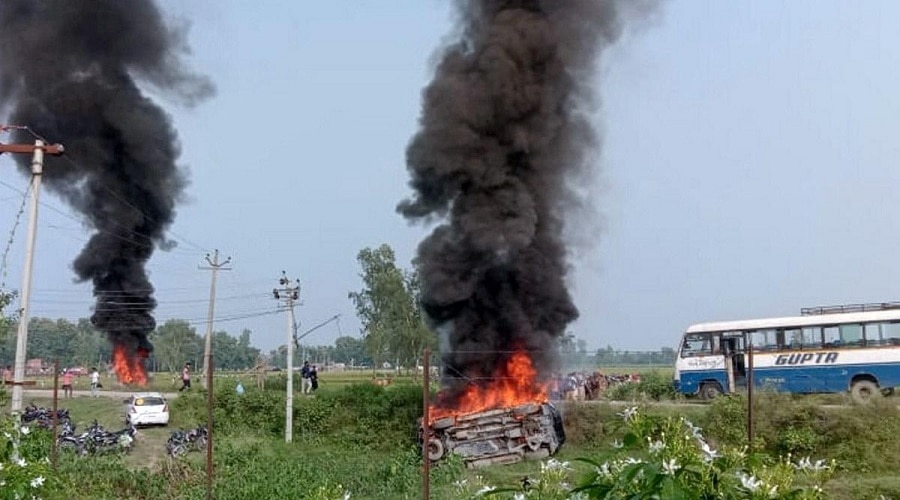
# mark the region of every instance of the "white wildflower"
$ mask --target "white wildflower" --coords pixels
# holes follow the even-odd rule
[[[463,478],[463,479],[456,480],[453,484],[453,486],[459,489],[462,489],[466,487],[468,483],[467,479]]]
[[[26,426],[22,426],[20,429],[20,431],[23,435],[27,435],[30,433],[30,429]]]
[[[636,416],[638,408],[634,406],[625,409],[625,410],[617,414],[619,416],[623,418],[624,420],[629,421],[633,419]]]
[[[37,488],[43,485],[45,481],[45,479],[43,476],[39,476],[31,480],[30,484],[32,488]]]
[[[596,468],[596,473],[601,476],[606,477],[612,476],[611,475],[610,465],[609,462],[604,462],[602,465]]]
[[[27,464],[25,460],[26,459],[20,458],[16,460],[17,465],[18,465],[21,467],[26,467]]]
[[[526,498],[524,494],[525,493],[518,492],[513,496],[513,500],[525,500]]]
[[[817,472],[829,469],[824,460],[817,460],[814,464],[809,457],[805,457],[793,465],[795,469],[803,471],[810,471]]]
[[[770,498],[777,498],[778,494],[777,492],[778,488],[778,485],[774,485],[769,488],[767,492],[767,496]]]
[[[691,433],[691,436],[698,439],[703,439],[703,436],[701,434],[701,429],[688,420],[685,419],[684,422],[688,428]]]
[[[612,444],[613,448],[618,449],[620,449],[624,447],[624,443],[616,439]]]
[[[677,463],[675,459],[672,459],[663,461],[663,472],[668,475],[674,475],[676,471],[681,468]]]
[[[760,480],[751,475],[742,472],[737,474],[740,480],[743,488],[751,492],[755,492],[759,489],[762,484]]]
[[[496,489],[497,488],[493,486],[489,486],[485,485],[474,494],[477,496],[483,495]]]
[[[4,431],[4,437],[7,439],[12,439],[12,437],[10,433]]]
[[[643,463],[643,461],[639,459],[633,458],[635,457],[626,457],[628,458],[624,459],[623,464],[628,465],[634,464]]]
[[[660,452],[666,448],[666,444],[659,440],[658,440],[651,443],[650,442],[649,449],[650,453],[656,453]]]
[[[701,450],[703,451],[704,455],[703,459],[705,462],[709,462],[719,457],[718,451],[712,449],[707,442],[701,442]]]
[[[541,463],[541,469],[542,473],[552,471],[567,471],[571,469],[569,462],[563,462],[552,458],[546,462]]]

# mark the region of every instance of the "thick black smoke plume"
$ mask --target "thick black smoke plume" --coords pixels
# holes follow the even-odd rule
[[[621,35],[622,3],[604,0],[458,0],[461,40],[444,50],[434,78],[424,92],[420,130],[408,146],[407,160],[414,197],[401,203],[397,209],[408,219],[443,222],[418,246],[423,308],[442,337],[445,394],[451,395],[472,381],[490,380],[514,350],[528,350],[538,373],[546,377],[554,367],[557,340],[578,314],[565,282],[568,269],[564,225],[567,213],[580,202],[577,183],[597,165],[598,135],[588,121],[594,108],[591,87],[598,56]]]
[[[96,304],[91,321],[117,346],[124,347],[130,361],[153,349],[146,336],[156,327],[153,313],[156,303],[145,265],[156,247],[171,246],[164,233],[174,219],[176,203],[181,199],[187,180],[176,162],[181,150],[169,116],[139,89],[137,81],[144,81],[158,91],[190,104],[213,93],[212,83],[187,71],[180,59],[187,51],[183,31],[167,25],[159,8],[150,0],[1,0],[0,5],[0,102],[10,123],[27,125],[52,141],[64,143],[69,159],[48,158],[43,177],[48,188],[59,194],[86,218],[86,224],[95,231],[72,266],[79,280],[93,282]],[[30,158],[19,156],[18,163],[23,172],[30,172]],[[16,141],[31,141],[31,137],[21,134]]]

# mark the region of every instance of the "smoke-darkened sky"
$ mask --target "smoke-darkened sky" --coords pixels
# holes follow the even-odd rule
[[[579,316],[566,283],[572,255],[565,228],[584,223],[571,208],[595,202],[577,188],[600,172],[600,139],[589,118],[598,109],[593,77],[601,56],[620,36],[629,19],[619,3],[574,0],[569,2],[468,0],[457,2],[461,37],[443,50],[435,75],[424,92],[421,125],[406,151],[413,195],[399,204],[398,212],[411,221],[441,222],[418,246],[417,262],[424,310],[440,336],[445,382],[460,385],[491,378],[514,350],[529,351],[539,373],[547,377],[556,367],[551,354],[569,324]]]
[[[191,104],[214,93],[212,83],[188,70],[181,61],[186,45],[183,31],[168,25],[154,0],[61,0],[53,1],[7,0],[0,5],[0,107],[7,107],[10,123],[26,126],[66,147],[65,158],[47,158],[43,180],[49,190],[63,199],[84,221],[89,240],[74,259],[72,266],[76,280],[91,283],[97,301],[90,316],[93,324],[135,360],[139,350],[152,351],[147,338],[156,326],[154,288],[145,268],[157,247],[170,248],[175,245],[164,233],[173,222],[187,182],[187,171],[177,163],[182,149],[168,113],[141,90],[141,83]],[[31,159],[25,155],[15,157],[24,176],[31,173]],[[11,138],[19,142],[33,140],[29,134],[21,131]]]
[[[697,321],[791,314],[805,306],[823,303],[895,300],[900,264],[883,256],[900,243],[895,231],[897,204],[893,186],[900,185],[895,134],[900,127],[900,34],[893,22],[900,17],[900,4],[890,1],[822,4],[818,2],[710,2],[670,2],[643,28],[614,47],[596,80],[604,111],[591,120],[603,133],[602,177],[593,186],[602,193],[600,245],[580,252],[572,271],[572,297],[581,317],[568,328],[591,345],[641,349],[674,346],[686,325]],[[452,39],[449,3],[416,0],[376,1],[282,2],[267,10],[239,0],[160,1],[167,16],[193,21],[186,37],[193,51],[184,61],[217,83],[216,98],[192,110],[163,95],[158,101],[171,112],[191,178],[170,236],[179,243],[175,251],[155,253],[148,268],[157,290],[158,321],[175,316],[204,321],[210,273],[197,270],[205,252],[217,248],[234,258],[234,270],[221,274],[217,316],[225,318],[274,308],[270,293],[282,269],[303,279],[304,303],[298,315],[309,326],[342,311],[341,334],[355,334],[358,328],[346,292],[360,288],[354,256],[361,247],[388,242],[406,263],[429,230],[409,225],[393,209],[409,192],[404,149],[418,128],[422,90],[431,79],[441,42]],[[73,318],[90,314],[90,286],[73,284],[72,261],[91,234],[64,215],[42,206],[38,236],[32,313]],[[268,349],[284,342],[284,317],[271,315],[218,323],[224,329],[252,328],[255,342]],[[0,234],[7,235],[21,196],[0,184]],[[20,235],[9,258],[8,283],[19,286],[24,238]],[[1,155],[0,180],[20,189],[26,184],[7,155]],[[313,341],[331,342],[340,332],[333,324],[308,337]],[[43,201],[70,215],[60,198],[45,191]]]

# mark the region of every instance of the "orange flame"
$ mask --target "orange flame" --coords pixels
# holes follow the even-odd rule
[[[524,351],[516,351],[507,361],[506,365],[498,370],[494,378],[488,386],[469,385],[452,408],[436,407],[429,407],[429,421],[451,415],[464,415],[497,408],[506,408],[534,402],[543,403],[548,400],[548,386],[537,381],[537,372],[534,368],[530,358]]]
[[[120,344],[116,344],[113,350],[113,366],[119,381],[124,384],[129,385],[135,384],[141,386],[145,386],[147,382],[147,375],[143,365],[142,359],[141,355],[129,357],[125,346]]]

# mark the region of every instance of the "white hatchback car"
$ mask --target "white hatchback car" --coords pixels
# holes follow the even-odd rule
[[[126,401],[125,420],[126,424],[131,424],[135,426],[148,425],[167,425],[169,421],[169,411],[167,402],[164,396],[157,392],[149,392],[145,393],[135,393]]]

